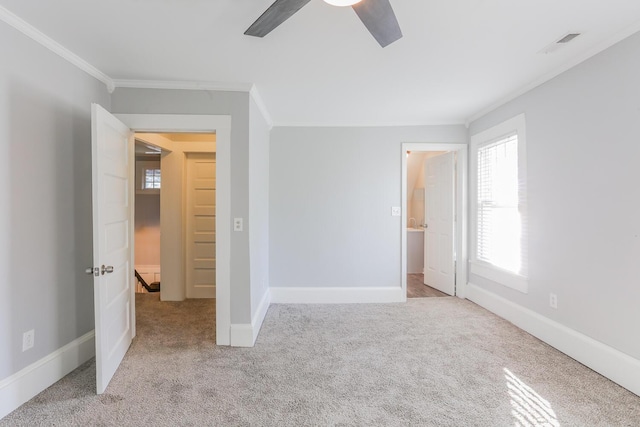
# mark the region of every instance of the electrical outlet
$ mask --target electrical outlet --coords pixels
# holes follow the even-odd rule
[[[394,216],[401,216],[401,208],[399,207],[392,207],[391,210],[391,215]]]
[[[234,218],[234,220],[233,227],[234,231],[239,231],[237,232],[243,231],[243,218]]]
[[[23,352],[27,350],[32,348],[34,345],[34,331],[33,329],[24,333],[23,334],[23,343],[22,350]]]
[[[558,308],[558,304],[557,295],[553,293],[550,293],[549,302],[550,307],[556,309]]]

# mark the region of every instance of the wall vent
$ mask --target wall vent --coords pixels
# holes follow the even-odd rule
[[[570,32],[561,37],[557,40],[544,48],[538,53],[547,54],[554,52],[567,44],[572,41],[576,38],[582,34],[578,32]]]
[[[560,39],[555,43],[560,44],[564,44],[568,43],[580,35],[580,33],[569,33]]]

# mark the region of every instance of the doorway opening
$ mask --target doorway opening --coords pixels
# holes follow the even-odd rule
[[[227,225],[230,223],[230,150],[230,140],[231,120],[229,116],[146,114],[116,114],[115,116],[136,133],[136,138],[161,150],[161,176],[166,177],[166,171],[180,171],[175,175],[183,179],[160,179],[166,184],[160,188],[160,218],[161,298],[167,301],[183,301],[186,297],[184,257],[185,249],[183,218],[184,205],[183,201],[185,172],[185,153],[208,153],[215,152],[215,189],[213,193],[215,202],[215,216],[213,223],[215,235],[215,335],[217,345],[230,345],[231,308],[230,275],[230,231]],[[215,142],[198,140],[200,134],[215,135]],[[183,141],[173,141],[173,134],[178,134]],[[131,306],[132,316],[135,320],[134,305]],[[132,323],[133,335],[135,335],[135,322]],[[191,148],[184,148],[191,143]]]
[[[463,297],[466,283],[466,244],[466,210],[467,144],[403,143],[402,148],[402,201],[404,214],[402,218],[402,282],[403,294],[408,298],[455,296]]]
[[[164,301],[177,301],[196,298],[213,299],[216,295],[216,133],[143,133],[137,132],[135,136],[137,148],[145,154],[136,156],[136,176],[135,268],[140,275],[142,284],[149,279],[159,283],[161,274],[163,278],[160,289],[160,299]]]
[[[451,206],[454,201],[453,179],[441,176],[443,172],[453,175],[453,170],[438,171],[435,157],[446,156],[450,152],[442,151],[407,151],[407,209],[405,213],[408,226],[406,230],[407,236],[407,298],[441,297],[451,295],[455,276],[453,254],[449,260],[444,252],[454,248],[441,247],[441,238],[433,232],[438,225],[450,234],[442,236],[445,240],[454,238],[453,229],[454,224]],[[435,224],[436,220],[441,220],[440,210],[445,214],[443,227],[439,224]],[[444,190],[445,194],[438,194]],[[440,273],[444,270],[445,274]]]

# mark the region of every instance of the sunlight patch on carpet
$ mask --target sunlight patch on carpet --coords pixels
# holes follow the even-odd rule
[[[511,399],[512,414],[515,420],[515,427],[560,427],[560,424],[549,402],[543,398],[530,387],[522,381],[506,368],[504,368],[505,377],[507,382],[508,393]]]

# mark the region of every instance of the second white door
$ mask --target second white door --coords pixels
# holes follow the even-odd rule
[[[215,210],[216,164],[214,152],[206,154],[188,154],[186,164],[187,179],[186,184],[186,298],[216,298],[216,267]]]
[[[449,152],[425,160],[425,230],[424,241],[425,245],[424,256],[424,283],[449,295],[455,295],[454,223],[455,179],[455,153]]]

